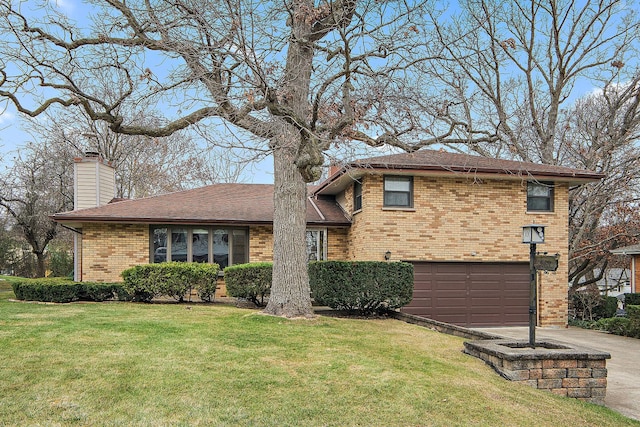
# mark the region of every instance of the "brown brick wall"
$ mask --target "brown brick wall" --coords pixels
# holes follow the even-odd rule
[[[383,260],[385,251],[391,251],[391,260],[458,261],[529,261],[529,246],[521,243],[521,226],[534,223],[547,225],[545,243],[538,246],[538,251],[561,254],[558,272],[541,275],[539,282],[539,300],[540,326],[563,326],[567,323],[568,188],[567,184],[560,184],[555,188],[554,213],[526,213],[526,182],[519,180],[481,180],[463,176],[455,178],[414,177],[414,209],[392,209],[383,207],[383,177],[379,175],[368,175],[363,181],[363,209],[353,215],[353,223],[348,234],[348,259],[359,260]],[[349,204],[350,196],[346,194],[340,199]]]
[[[120,274],[123,270],[136,265],[149,263],[150,258],[149,239],[149,227],[145,225],[121,224],[84,224],[82,230],[82,281],[103,282],[122,282]]]

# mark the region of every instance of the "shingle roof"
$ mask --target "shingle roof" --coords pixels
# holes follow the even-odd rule
[[[507,160],[442,151],[428,150],[420,150],[415,152],[375,157],[357,160],[350,165],[357,167],[363,167],[398,169],[438,170],[464,172],[478,172],[529,175],[541,175],[553,177],[577,177],[591,179],[601,179],[605,175],[585,170],[550,165]]]
[[[261,184],[215,184],[204,187],[145,198],[121,201],[97,207],[55,214],[52,219],[63,222],[118,222],[141,223],[172,223],[213,224],[217,223],[234,224],[271,224],[273,220],[273,185]],[[307,223],[311,225],[348,225],[351,223],[334,201],[322,200],[307,200]]]
[[[413,171],[448,175],[453,174],[471,173],[477,175],[494,175],[506,177],[526,178],[533,177],[540,179],[554,178],[578,184],[602,179],[604,175],[596,172],[559,166],[498,159],[480,156],[423,149],[413,152],[360,159],[345,166],[320,185],[317,193],[333,194],[344,186],[344,182],[338,182],[346,173],[358,177],[353,173],[359,170],[361,175],[364,171],[395,171],[399,173]]]

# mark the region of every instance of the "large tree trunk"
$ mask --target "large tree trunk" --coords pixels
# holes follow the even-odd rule
[[[33,252],[36,256],[37,260],[36,269],[36,277],[40,278],[45,277],[46,273],[46,263],[45,265],[46,256],[44,253],[40,252]]]
[[[281,140],[274,144],[274,210],[273,233],[274,237],[272,286],[269,301],[264,312],[273,315],[289,317],[313,317],[307,268],[306,241],[305,237],[306,229],[306,184],[294,162],[296,158],[299,135],[294,131],[287,134],[285,142]]]

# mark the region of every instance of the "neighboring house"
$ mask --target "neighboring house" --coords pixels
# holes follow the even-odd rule
[[[630,265],[630,286],[629,293],[634,293],[638,292],[638,286],[640,283],[640,243],[635,245],[627,246],[611,250],[609,251],[613,254],[617,255],[628,256],[631,258]]]
[[[307,246],[310,260],[383,260],[412,262],[415,269],[414,299],[403,311],[465,326],[527,325],[529,300],[529,246],[521,243],[522,226],[533,223],[546,225],[546,242],[538,250],[560,255],[559,269],[554,273],[539,275],[538,324],[542,326],[565,326],[567,321],[568,192],[570,187],[603,178],[601,174],[561,167],[493,159],[438,151],[421,150],[417,152],[364,159],[332,170],[328,179],[318,186],[309,186],[307,208]],[[76,230],[76,280],[97,281],[121,281],[120,272],[137,264],[169,260],[215,262],[224,267],[232,264],[272,260],[273,185],[219,184],[154,197],[103,204],[105,187],[82,186],[83,176],[111,170],[99,157],[76,159],[77,198],[95,200],[94,207],[53,215],[55,220]],[[110,179],[86,179],[103,184]]]
[[[631,285],[630,280],[631,274],[631,270],[624,268],[607,268],[601,278],[596,283],[602,295],[607,296],[614,296],[616,297],[625,293],[631,292]],[[584,289],[584,286],[580,286],[588,279],[584,278],[578,283],[578,290]],[[596,277],[600,275],[601,269],[594,269],[593,274]]]

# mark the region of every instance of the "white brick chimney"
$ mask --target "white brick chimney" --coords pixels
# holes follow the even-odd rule
[[[96,152],[86,152],[83,157],[74,159],[74,210],[100,206],[107,204],[115,197],[115,169]]]

